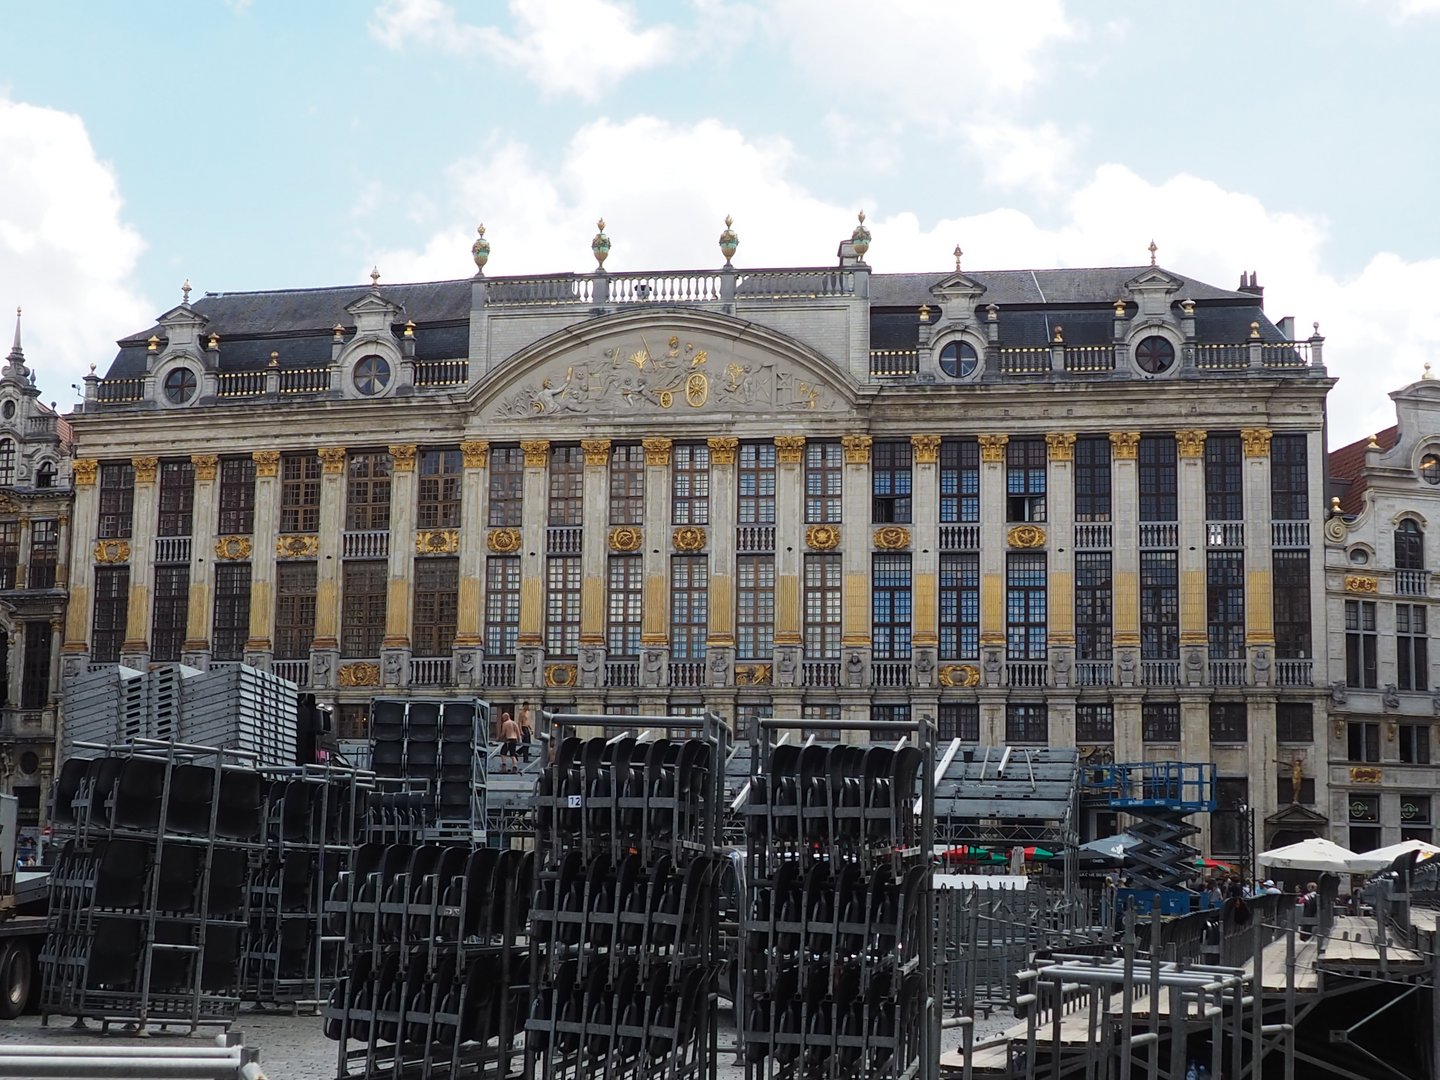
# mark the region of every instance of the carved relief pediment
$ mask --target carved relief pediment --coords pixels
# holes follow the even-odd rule
[[[838,367],[797,345],[751,333],[739,334],[727,319],[667,318],[660,313],[643,321],[625,319],[625,324],[576,342],[573,336],[506,363],[480,392],[480,411],[493,420],[517,422],[562,418],[692,417],[750,413],[801,416],[849,412],[854,397],[846,374]]]

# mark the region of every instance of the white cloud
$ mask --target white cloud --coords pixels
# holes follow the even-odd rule
[[[688,126],[640,117],[623,123],[601,120],[579,130],[556,162],[541,161],[524,145],[500,141],[453,167],[450,179],[463,217],[416,249],[394,250],[378,256],[388,281],[445,278],[468,274],[474,220],[485,220],[494,249],[487,271],[496,275],[588,270],[595,218],[603,214],[614,246],[606,268],[620,270],[719,266],[716,242],[725,213],[733,213],[742,242],[735,262],[742,267],[830,264],[862,205],[875,238],[868,259],[878,272],[946,270],[957,241],[964,249],[967,269],[1145,264],[1151,238],[1158,243],[1160,265],[1219,286],[1233,289],[1242,270],[1258,270],[1272,318],[1294,315],[1303,338],[1316,320],[1327,340],[1327,368],[1344,380],[1330,402],[1332,440],[1336,446],[1394,421],[1385,393],[1418,378],[1425,359],[1440,363],[1440,327],[1429,313],[1440,290],[1440,260],[1411,262],[1380,252],[1360,273],[1343,277],[1325,269],[1326,221],[1270,208],[1256,198],[1186,174],[1154,182],[1121,165],[1104,165],[1058,206],[1057,221],[1046,223],[1009,207],[924,221],[904,208],[879,206],[858,191],[847,206],[819,198],[793,179],[799,163],[789,142],[752,140],[713,119]],[[632,169],[637,160],[666,166]]]
[[[676,31],[666,25],[641,28],[630,4],[613,0],[570,0],[562,5],[548,0],[510,0],[509,8],[517,29],[513,36],[494,26],[465,23],[446,0],[382,0],[370,23],[371,35],[391,49],[439,50],[456,55],[467,55],[482,63],[499,62],[515,68],[547,94],[572,94],[591,101],[632,73],[663,63],[672,56]]]
[[[1060,189],[1062,180],[1072,166],[1075,144],[1052,123],[1031,127],[1004,122],[969,124],[965,130],[965,136],[979,160],[987,183],[1003,189],[1028,189],[1043,195],[1053,194]]]
[[[134,291],[131,282],[144,244],[139,234],[122,220],[122,202],[114,174],[95,154],[82,120],[75,115],[0,98],[0,313],[21,305],[25,309],[24,344],[28,364],[36,371],[43,398],[67,404],[76,400],[70,388],[95,362],[102,372],[114,355],[114,328],[144,326],[156,310]]]

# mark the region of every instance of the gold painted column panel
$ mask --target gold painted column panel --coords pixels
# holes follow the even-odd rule
[[[582,533],[582,586],[580,644],[582,648],[603,648],[606,640],[609,498],[609,469],[612,443],[607,437],[581,440],[584,464],[583,485],[583,520],[588,524]]]
[[[980,615],[979,636],[985,685],[1000,686],[1006,640],[1005,585],[1007,545],[1006,455],[1009,436],[1005,434],[982,434],[977,436],[980,452]]]
[[[1120,686],[1140,685],[1139,570],[1139,509],[1138,452],[1140,433],[1132,431],[1111,432],[1113,548],[1112,579],[1113,644],[1119,672]]]
[[[1048,641],[1050,645],[1071,648],[1075,645],[1074,537],[1075,509],[1074,486],[1074,433],[1050,433],[1046,435],[1048,463],[1046,494],[1049,560],[1048,573]]]
[[[218,456],[213,454],[196,454],[191,457],[194,477],[191,524],[191,550],[186,635],[182,652],[200,654],[195,660],[203,660],[210,650],[211,604],[216,557],[214,547],[218,518],[217,492]]]
[[[1208,631],[1205,582],[1206,532],[1204,450],[1207,433],[1204,429],[1182,429],[1175,432],[1178,460],[1177,498],[1179,519],[1179,640],[1183,659],[1193,649],[1205,650],[1208,646]],[[1195,668],[1186,661],[1185,667],[1187,683],[1192,677],[1197,684],[1205,665]]]
[[[1273,614],[1270,445],[1272,433],[1267,427],[1241,430],[1244,459],[1244,491],[1246,584],[1245,599],[1246,643],[1253,678],[1256,685],[1270,685],[1275,639]]]
[[[98,461],[94,459],[76,459],[71,463],[75,493],[73,507],[73,526],[70,532],[73,542],[67,547],[62,536],[61,558],[68,558],[69,569],[64,652],[68,654],[87,654],[89,650],[89,635],[91,623],[91,598],[94,580],[94,559],[92,550],[98,527],[98,491],[97,487]],[[84,669],[77,663],[67,666],[65,673],[68,678]]]
[[[917,649],[938,648],[939,485],[938,464],[940,435],[912,435],[912,577],[913,600],[912,646]],[[928,676],[921,681],[921,685],[930,685]],[[932,675],[935,666],[932,662],[929,666]]]
[[[488,469],[489,443],[485,440],[468,440],[460,443],[463,462],[461,522],[459,548],[459,584],[456,633],[453,644],[457,648],[475,648],[483,645],[486,526],[488,502]]]
[[[130,545],[130,583],[125,639],[122,645],[122,658],[128,654],[138,659],[147,658],[151,618],[151,584],[154,562],[154,542],[157,531],[158,473],[158,458],[151,456],[133,457],[134,483]]]
[[[641,440],[646,463],[643,558],[642,646],[665,646],[668,642],[668,572],[671,543],[669,535],[670,509],[670,465],[673,440],[663,437],[650,437]]]
[[[342,541],[345,525],[346,472],[347,458],[346,447],[321,447],[317,452],[322,464],[316,581],[316,610],[312,651],[334,651],[338,659],[340,616],[340,580],[342,565]]]
[[[710,507],[709,546],[711,551],[709,574],[707,646],[727,649],[735,646],[735,609],[737,558],[737,465],[738,439],[734,437],[712,437],[707,440],[710,458]],[[777,605],[779,587],[777,566]]]
[[[524,467],[523,480],[523,496],[521,586],[518,643],[519,648],[542,648],[544,641],[545,617],[545,574],[546,530],[548,522],[548,464],[550,444],[548,440],[521,441]]]
[[[274,611],[280,484],[279,478],[280,454],[279,450],[260,450],[252,453],[256,468],[249,639],[245,646],[245,658],[247,663],[268,668],[272,644],[271,639]]]
[[[392,459],[392,476],[386,618],[385,635],[382,642],[382,650],[408,650],[410,646],[410,630],[412,601],[411,574],[413,559],[413,538],[416,526],[417,504],[416,460],[417,448],[416,444],[398,444],[387,447]]]

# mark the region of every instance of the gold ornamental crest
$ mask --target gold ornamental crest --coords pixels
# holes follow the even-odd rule
[[[672,539],[674,548],[678,551],[685,552],[695,552],[703,550],[706,544],[707,538],[705,529],[692,526],[675,528]]]
[[[215,542],[214,549],[217,558],[226,561],[234,561],[250,559],[252,552],[252,543],[249,537],[236,535],[224,536]]]
[[[940,667],[938,674],[939,683],[942,687],[957,688],[972,688],[978,686],[980,681],[980,672],[976,666],[968,664],[952,664]]]
[[[277,556],[283,558],[315,558],[318,554],[318,535],[290,535],[277,538]]]
[[[877,529],[874,534],[874,546],[881,550],[898,550],[908,548],[911,543],[911,534],[909,529],[899,525],[889,525]]]
[[[734,680],[736,686],[763,686],[772,684],[772,667],[768,664],[754,664],[752,665],[737,665],[734,670]]]
[[[609,535],[609,546],[611,550],[618,552],[634,552],[641,548],[643,541],[643,534],[640,528],[629,526],[618,526],[611,529]]]
[[[129,561],[131,552],[130,544],[125,540],[108,539],[97,541],[94,550],[94,558],[96,562],[104,564],[112,564],[125,563]]]
[[[415,541],[416,553],[421,555],[432,554],[453,554],[459,551],[460,538],[458,530],[448,529],[446,530],[421,530],[417,532]]]
[[[1376,593],[1378,589],[1378,579],[1372,576],[1364,576],[1352,575],[1345,577],[1344,582],[1345,591],[1355,593]]]
[[[556,663],[546,665],[545,672],[545,683],[547,687],[564,688],[572,687],[576,684],[577,674],[577,665],[570,663]]]
[[[826,551],[834,550],[840,544],[840,529],[833,525],[811,525],[806,528],[806,544],[811,550]]]
[[[522,540],[520,530],[513,528],[496,528],[489,531],[487,538],[487,546],[490,551],[499,554],[512,554],[520,549]]]
[[[338,682],[340,687],[352,687],[379,686],[381,681],[381,673],[379,665],[375,663],[362,662],[343,665],[338,669]]]
[[[1047,537],[1044,529],[1034,525],[1027,525],[1014,526],[1007,534],[1007,540],[1010,547],[1026,549],[1032,549],[1044,546]]]

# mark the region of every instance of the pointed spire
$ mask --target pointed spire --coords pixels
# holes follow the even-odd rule
[[[12,350],[10,354],[12,358],[19,358],[23,357],[23,351],[21,341],[21,324],[22,308],[17,305],[16,312],[16,319]]]
[[[183,306],[189,306],[189,300],[192,287],[187,277],[181,287],[182,297],[182,302]]]
[[[31,376],[25,364],[21,338],[21,320],[22,310],[17,305],[16,312],[16,321],[12,349],[7,358],[5,365],[0,371],[0,377],[11,378],[17,378],[23,382]]]
[[[370,278],[372,283],[371,290],[378,290],[378,285],[380,278],[380,274],[378,270],[378,266],[372,266],[372,270],[370,274]]]
[[[1158,248],[1153,238],[1152,238],[1148,247],[1148,250],[1150,254],[1150,266],[1153,267],[1157,265],[1157,254]]]

